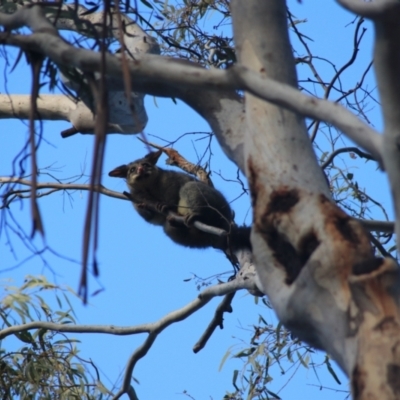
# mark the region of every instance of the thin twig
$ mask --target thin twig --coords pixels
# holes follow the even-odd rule
[[[331,153],[321,166],[322,170],[323,169],[327,168],[338,154],[351,152],[355,153],[359,156],[368,160],[371,160],[376,161],[373,156],[367,153],[362,151],[356,147],[344,147],[346,148],[341,148],[336,150]]]

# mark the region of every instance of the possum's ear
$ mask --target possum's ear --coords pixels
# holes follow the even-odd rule
[[[161,149],[156,152],[151,152],[147,154],[144,158],[145,159],[153,165],[155,165],[157,162],[162,153]]]
[[[127,165],[122,165],[118,167],[109,172],[109,174],[107,174],[111,177],[116,177],[125,178],[127,177],[128,169]]]

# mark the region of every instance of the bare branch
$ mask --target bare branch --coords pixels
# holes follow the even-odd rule
[[[160,150],[168,156],[166,163],[168,165],[176,166],[189,174],[197,177],[201,181],[207,184],[212,187],[214,186],[206,170],[199,165],[191,163],[186,159],[176,150],[171,148],[167,148],[156,144],[151,142],[148,142],[139,137],[137,138],[144,143]]]
[[[87,13],[87,9],[81,6],[76,8],[71,5],[41,7],[22,7],[17,4],[17,12],[4,18],[5,25],[11,28],[20,24],[22,20],[34,31],[39,30],[50,35],[59,35],[56,30],[49,31],[44,28],[52,26],[49,21],[55,21],[58,28],[82,30],[88,36],[92,36],[104,31],[101,23],[104,13]],[[147,122],[147,116],[143,101],[143,94],[131,92],[130,96],[126,97],[123,90],[109,90],[108,108],[110,112],[109,124],[107,126],[107,133],[137,133],[142,131]],[[107,17],[109,25],[115,24],[113,29],[106,29],[105,34],[124,40],[126,50],[130,57],[139,52],[148,52],[159,53],[159,48],[154,39],[148,35],[136,24],[126,16],[118,18],[116,13],[112,13],[112,21]],[[72,106],[68,112],[61,115],[53,115],[51,119],[60,119],[70,121],[74,127],[63,133],[63,137],[68,137],[78,132],[83,133],[93,133],[95,121],[91,109],[91,105],[80,102],[76,105]],[[70,66],[65,65],[62,71],[61,78],[65,85],[81,95],[82,84],[77,84],[69,74]],[[120,30],[115,28],[117,19],[122,20],[125,24],[124,34],[120,34]],[[40,114],[42,118],[46,118],[47,112],[44,108],[44,115]],[[14,100],[14,96],[10,96],[10,100],[14,103],[19,99]],[[60,8],[63,12],[63,18],[58,18],[60,14]],[[126,55],[119,52],[116,57],[122,57]],[[21,106],[17,103],[16,109]],[[48,21],[45,16],[50,17]],[[54,109],[54,105],[49,106]]]
[[[156,322],[127,327],[121,327],[110,325],[79,325],[61,324],[44,321],[35,321],[24,324],[11,326],[0,331],[0,340],[16,333],[28,331],[34,329],[45,329],[53,331],[68,333],[98,333],[115,335],[120,336],[144,333],[150,333],[154,332],[158,335],[160,332],[173,323],[182,321],[209,302],[213,298],[217,296],[222,296],[235,291],[243,289],[248,289],[253,287],[254,283],[247,280],[237,280],[235,279],[229,282],[216,285],[208,288],[201,292],[197,298],[182,308],[174,311],[166,315]]]
[[[41,94],[37,101],[38,112],[42,120],[60,120],[70,122],[73,126],[70,134],[65,134],[62,136],[66,137],[76,133],[93,133],[95,120],[93,114],[87,106],[81,101],[76,103],[65,95],[49,94]],[[12,118],[25,119],[29,119],[30,101],[30,95],[21,95],[11,94],[13,95],[0,94],[0,119],[8,119]],[[143,121],[148,117],[140,116],[140,118],[130,118],[129,121],[116,121],[107,125],[107,133],[131,133],[140,132],[143,128]],[[111,92],[111,101],[115,104],[125,100],[120,98],[119,94]]]
[[[145,356],[160,332],[173,323],[181,321],[185,319],[210,301],[214,297],[228,294],[237,290],[237,283],[235,279],[229,282],[208,288],[201,293],[198,298],[179,310],[170,313],[152,325],[149,335],[145,341],[131,356],[127,365],[122,386],[119,392],[115,395],[114,399],[117,399],[128,391],[134,367],[139,360]],[[247,288],[252,286],[252,283],[248,281],[242,281],[242,284],[245,284]]]
[[[189,88],[198,87],[213,89],[247,90],[255,95],[308,117],[318,119],[332,124],[342,131],[379,161],[381,161],[381,139],[380,135],[350,112],[341,106],[322,99],[318,99],[304,95],[294,88],[258,74],[243,66],[236,66],[226,71],[216,70],[206,70],[192,64],[153,55],[148,54],[139,56],[137,61],[131,61],[129,64],[132,82],[136,90],[152,93],[156,95],[173,95],[172,85]],[[94,72],[100,72],[100,54],[84,49],[75,48],[56,35],[51,35],[38,32],[28,36],[0,34],[0,43],[8,44],[37,51],[51,58],[55,62],[65,66],[68,59],[68,64],[85,71]],[[113,84],[120,84],[123,89],[121,75],[121,61],[117,58],[107,54],[106,59],[108,76],[113,78]],[[3,14],[0,14],[0,24],[3,24]]]
[[[89,191],[89,184],[65,183],[48,182],[46,183],[37,183],[37,190],[50,189],[50,192],[37,193],[37,198],[46,196],[57,191],[70,190],[76,190]],[[354,219],[361,223],[369,231],[373,231],[385,233],[393,233],[394,229],[394,222],[386,221]],[[95,186],[94,190],[109,197],[118,199],[131,201],[129,197],[126,194],[110,190],[101,185],[102,186]],[[219,236],[227,235],[227,233],[221,229],[206,225],[198,221],[194,221],[194,226],[199,229],[207,233],[215,234]],[[0,184],[9,183],[17,183],[31,187],[32,185],[32,181],[26,179],[13,177],[0,177]],[[11,196],[22,198],[29,198],[29,191],[25,190],[13,190],[2,196],[6,199]],[[171,213],[171,218],[175,220],[179,223],[184,223],[183,217],[176,214]],[[7,201],[2,207],[8,207],[11,201]],[[241,266],[243,266],[243,262],[239,260]]]
[[[32,230],[31,237],[33,238],[37,230],[44,238],[44,229],[38,203],[36,197],[37,177],[38,173],[37,168],[37,152],[36,135],[35,120],[38,116],[36,101],[39,95],[40,87],[40,72],[43,62],[43,57],[34,53],[27,53],[26,54],[29,60],[31,66],[32,78],[31,95],[29,121],[29,133],[30,153],[32,176],[32,183],[30,196],[32,223]]]
[[[328,167],[333,161],[336,156],[342,153],[347,153],[351,152],[355,153],[361,157],[366,159],[368,160],[372,160],[376,161],[370,154],[366,153],[355,147],[344,147],[346,148],[341,148],[336,150],[331,153],[321,166],[322,170]]]
[[[34,6],[32,7],[25,7],[21,8],[12,14],[1,13],[0,18],[0,24],[4,26],[5,30],[9,31],[18,29],[27,26],[33,30],[31,31],[40,31],[47,32],[47,34],[58,35],[58,31],[57,30],[50,21],[45,18],[41,6]]]
[[[206,233],[209,233],[221,237],[227,236],[228,233],[224,230],[213,226],[207,225],[199,221],[194,221],[193,224],[196,228]],[[166,214],[169,219],[177,223],[184,225],[185,223],[185,218],[182,216],[171,211],[168,211]],[[148,203],[142,205],[142,207],[151,211],[158,213],[161,211],[153,204]],[[130,198],[129,192],[124,192],[124,195],[129,198]]]
[[[64,95],[51,95],[41,94],[37,100],[37,109],[40,116],[45,120],[64,120],[72,122],[71,118],[71,114],[77,107],[73,101]],[[10,118],[27,119],[29,118],[30,104],[30,95],[12,95],[0,94],[0,118]],[[91,113],[91,121],[93,117]]]
[[[64,183],[37,183],[36,187],[37,190],[44,189],[52,189],[48,192],[37,194],[36,198],[43,197],[56,191],[67,190],[79,190],[92,191],[111,197],[119,199],[132,201],[128,192],[119,193],[108,189],[101,185],[96,185],[92,186],[88,184]],[[222,238],[228,236],[229,232],[219,228],[205,224],[199,221],[194,221],[193,226],[203,232],[215,235]],[[28,192],[25,190],[11,190],[3,195],[4,201],[3,207],[8,207],[9,205],[15,197],[24,198],[30,198],[29,194],[22,194]],[[17,183],[31,187],[32,187],[32,181],[20,178],[12,177],[0,177],[0,183]],[[167,216],[176,223],[184,224],[184,217],[181,216],[171,211],[168,211]],[[156,212],[161,212],[151,204],[146,204],[145,207]],[[9,202],[5,201],[9,196],[13,196]]]
[[[273,80],[255,73],[243,66],[238,66],[231,69],[237,73],[238,80],[243,83],[241,86],[252,93],[264,99],[298,113],[304,116],[327,122],[332,124],[344,133],[352,140],[372,155],[377,161],[382,162],[381,157],[382,137],[375,131],[349,111],[340,105],[326,100],[305,95],[296,89],[288,85]]]
[[[149,35],[137,24],[129,17],[121,13],[116,3],[116,8],[111,7],[106,16],[107,21],[106,32],[109,37],[113,37],[119,41],[123,40],[125,46],[129,56],[139,53],[145,53],[160,54],[160,49],[158,43],[153,37]],[[75,3],[73,4],[58,4],[52,7],[47,5],[43,12],[49,20],[55,23],[56,28],[66,30],[70,30],[78,32],[87,37],[93,37],[94,33],[101,34],[104,28],[102,23],[103,19],[103,12],[90,13],[87,8],[80,4]],[[59,18],[59,9],[65,12],[72,17],[69,18]]]
[[[86,191],[90,190],[89,184],[63,183],[50,182],[42,183],[38,182],[36,186],[37,190],[48,189],[55,189],[56,191],[65,190],[82,190]],[[130,200],[121,193],[110,190],[101,185],[99,186],[95,186],[93,190],[97,192],[105,195],[111,197],[124,200]],[[26,179],[14,177],[0,177],[0,184],[5,183],[19,183],[19,184],[31,187],[32,185],[32,181]],[[19,197],[30,197],[22,195],[26,191],[13,190],[7,193],[2,197],[6,198],[12,195],[16,195]],[[48,194],[47,193],[37,194],[37,197],[41,197]]]
[[[394,231],[395,223],[390,221],[368,220],[355,219],[359,222],[370,232],[378,232],[391,234],[395,232]]]

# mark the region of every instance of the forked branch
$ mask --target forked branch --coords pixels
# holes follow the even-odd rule
[[[382,138],[377,132],[343,107],[329,101],[305,95],[292,87],[261,75],[241,65],[237,65],[227,70],[207,70],[195,64],[150,54],[139,55],[136,61],[129,61],[129,68],[133,89],[152,94],[171,97],[178,97],[186,101],[189,96],[182,90],[195,88],[233,91],[245,90],[261,98],[296,112],[304,116],[331,123],[380,162],[382,158],[381,150],[382,144]],[[101,72],[101,54],[88,50],[74,47],[65,41],[56,32],[52,34],[35,32],[30,35],[23,36],[6,33],[0,35],[0,43],[33,50],[47,56],[60,65],[65,65],[68,59],[68,66],[72,66],[88,72]],[[10,16],[0,13],[0,24],[10,29],[23,25],[30,26],[33,13],[36,7],[27,10],[20,10]],[[123,90],[124,83],[121,77],[121,60],[109,54],[105,57],[107,77],[115,85]],[[35,11],[35,19],[46,19]]]
[[[72,333],[98,333],[123,336],[144,333],[148,333],[148,336],[141,346],[136,349],[128,361],[122,386],[113,399],[117,399],[129,391],[133,371],[136,364],[139,360],[145,356],[160,333],[170,325],[185,319],[204,306],[213,298],[219,296],[231,295],[237,291],[242,289],[253,290],[257,287],[256,281],[249,275],[244,276],[239,275],[234,279],[226,283],[219,284],[208,288],[201,292],[197,298],[185,306],[166,315],[156,322],[127,327],[121,327],[109,325],[83,325],[61,324],[44,321],[36,321],[24,324],[11,326],[0,331],[0,340],[17,333],[29,331],[35,329],[43,329],[57,332]]]

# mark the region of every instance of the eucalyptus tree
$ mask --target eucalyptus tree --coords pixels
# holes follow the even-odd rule
[[[57,332],[100,332],[118,334],[149,333],[145,343],[133,353],[127,366],[122,386],[114,397],[127,393],[134,398],[130,384],[134,366],[146,353],[163,329],[193,313],[215,296],[225,295],[224,301],[196,350],[201,349],[220,320],[236,290],[245,289],[258,296],[265,294],[280,320],[295,336],[309,345],[327,352],[350,378],[354,399],[396,399],[400,396],[397,381],[400,368],[398,295],[399,275],[393,249],[384,249],[392,232],[399,233],[400,224],[369,220],[365,201],[372,198],[352,182],[352,175],[331,167],[337,155],[345,152],[370,160],[386,172],[389,179],[396,217],[399,211],[398,176],[398,99],[397,76],[399,69],[397,23],[400,6],[395,0],[372,1],[340,0],[336,3],[355,13],[354,51],[349,60],[327,81],[322,79],[300,22],[291,14],[283,0],[268,2],[233,0],[186,2],[179,4],[142,1],[151,13],[139,13],[135,4],[105,1],[87,9],[79,4],[2,2],[0,22],[4,29],[0,36],[4,48],[15,47],[25,54],[32,71],[32,86],[30,95],[0,95],[0,118],[22,118],[30,120],[30,178],[26,179],[23,172],[15,170],[14,176],[0,178],[5,187],[3,209],[7,210],[12,202],[27,193],[22,187],[29,187],[32,233],[45,234],[39,205],[40,189],[62,190],[78,188],[77,184],[50,183],[44,186],[38,181],[36,155],[39,150],[35,120],[65,120],[72,126],[60,133],[66,138],[80,133],[96,135],[90,183],[79,187],[90,191],[84,228],[82,271],[79,294],[86,300],[88,283],[87,274],[89,262],[97,275],[98,198],[101,194],[126,198],[101,186],[102,166],[107,134],[136,134],[142,132],[148,120],[143,101],[144,94],[182,100],[206,120],[224,152],[247,178],[251,197],[253,220],[251,238],[253,252],[241,251],[236,255],[241,268],[234,280],[206,289],[191,304],[153,324],[138,325],[132,328],[88,327],[50,322],[33,322],[3,329],[1,337],[34,329],[44,329]],[[362,39],[364,19],[371,20],[375,29],[374,62],[368,63],[354,87],[344,89],[341,79],[356,57]],[[376,131],[368,122],[366,102],[374,96],[364,85],[364,78],[374,67],[384,123],[383,133]],[[331,141],[332,153],[321,151],[316,138],[323,126],[338,129]],[[296,64],[312,71],[314,78],[308,82],[297,82]],[[40,94],[44,77],[49,81],[51,89],[61,84],[65,94]],[[217,15],[216,34],[200,23],[211,12]],[[356,145],[339,149],[333,146],[342,132]],[[74,31],[77,38],[74,42],[65,40],[59,33],[66,30]],[[169,151],[170,159],[183,169],[187,163]],[[302,48],[293,50],[289,38],[289,30]],[[346,183],[346,198],[340,198],[339,182]],[[233,36],[223,25],[232,22]],[[317,87],[317,94],[309,87]]]

